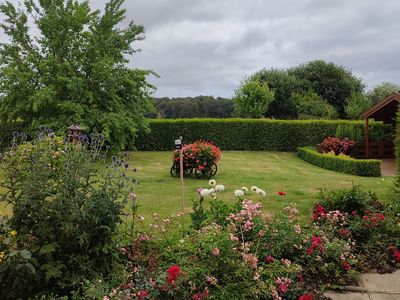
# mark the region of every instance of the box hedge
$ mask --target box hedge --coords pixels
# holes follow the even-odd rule
[[[307,146],[314,146],[328,136],[335,136],[338,125],[353,125],[364,132],[363,127],[363,121],[328,120],[282,120],[260,119],[206,119],[171,119],[163,120],[155,119],[149,120],[150,133],[140,132],[136,142],[136,148],[139,150],[147,150],[158,151],[171,150],[175,139],[182,135],[185,143],[189,143],[199,139],[212,141],[223,150],[235,150],[284,151],[295,152],[298,147]],[[371,123],[371,128],[385,126],[380,123]]]
[[[350,157],[342,156],[337,156],[328,154],[322,154],[318,152],[315,148],[311,147],[298,147],[298,153],[299,157],[308,162],[312,164],[320,167],[326,169],[349,174],[361,176],[376,177],[381,176],[381,161],[377,160],[369,159],[355,159]]]

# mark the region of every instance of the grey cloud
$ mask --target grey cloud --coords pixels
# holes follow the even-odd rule
[[[340,64],[351,70],[370,87],[382,81],[400,82],[400,41],[397,36],[400,29],[398,18],[400,11],[400,2],[396,0],[285,0],[278,1],[262,0],[141,0],[131,1],[127,0],[124,5],[127,10],[127,22],[131,20],[146,27],[146,39],[133,46],[142,48],[142,52],[132,55],[130,66],[151,69],[160,74],[161,78],[150,78],[151,82],[158,87],[157,96],[194,96],[200,94],[230,97],[244,76],[249,75],[263,68],[287,68],[316,59],[323,59]],[[101,9],[106,1],[91,0],[92,7]]]

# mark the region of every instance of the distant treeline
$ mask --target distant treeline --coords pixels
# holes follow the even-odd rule
[[[231,99],[221,98],[222,97],[215,98],[211,96],[198,96],[196,97],[172,98],[165,97],[153,99],[156,112],[148,113],[146,117],[153,118],[171,119],[180,118],[227,118],[231,117],[234,109],[234,104]]]

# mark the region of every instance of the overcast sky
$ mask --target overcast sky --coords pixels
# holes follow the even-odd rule
[[[131,66],[155,70],[162,78],[154,78],[150,81],[157,86],[156,96],[186,96],[207,95],[230,97],[244,76],[249,75],[263,68],[286,68],[317,59],[321,59],[343,65],[361,78],[369,88],[383,81],[390,81],[400,84],[400,1],[395,0],[210,0],[127,0],[125,4],[127,11],[127,19],[146,26],[146,39],[136,45],[142,52],[132,55]],[[104,6],[105,1],[91,0],[92,5],[99,8]]]

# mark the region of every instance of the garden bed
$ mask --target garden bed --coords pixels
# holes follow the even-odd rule
[[[300,158],[312,164],[320,167],[326,169],[349,174],[361,176],[376,177],[381,176],[381,161],[372,159],[355,159],[348,156],[342,155],[320,154],[315,148],[311,147],[302,147],[298,149],[298,153]]]

